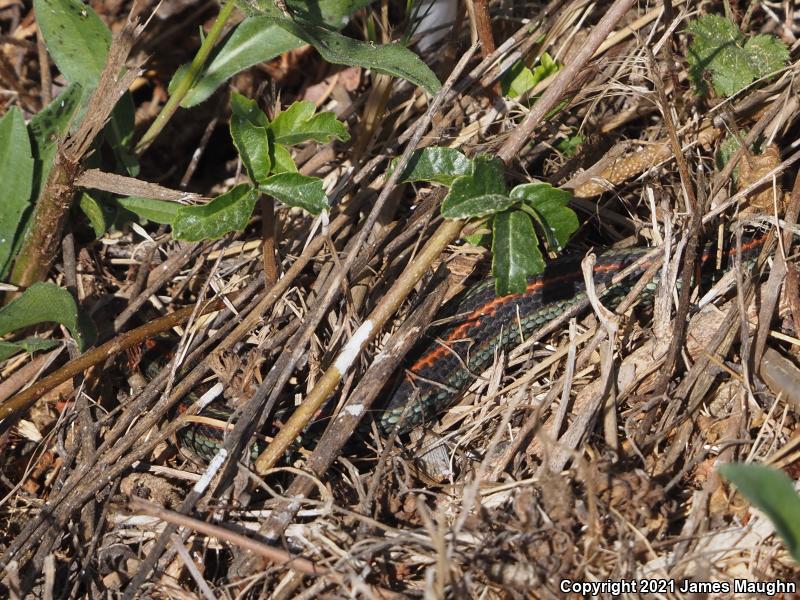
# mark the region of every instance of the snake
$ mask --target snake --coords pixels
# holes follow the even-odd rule
[[[587,297],[580,256],[564,256],[549,262],[543,273],[528,279],[524,293],[496,296],[493,277],[486,279],[473,286],[443,309],[446,325],[431,328],[412,351],[402,370],[403,375],[378,418],[378,424],[385,434],[394,431],[405,433],[428,422],[457,402],[467,389],[494,361],[500,352],[507,352],[520,345],[534,332],[584,301]],[[648,246],[604,251],[597,256],[593,269],[593,281],[602,288],[598,295],[606,308],[613,310],[629,292],[642,274],[662,258]],[[180,443],[200,458],[209,461],[223,444],[226,425],[232,421],[233,409],[216,401],[202,411],[201,416],[210,417],[219,425],[209,424],[208,419],[189,423],[179,434]],[[754,263],[767,237],[763,235],[749,235],[738,248],[733,246],[718,257],[715,247],[708,245],[702,249],[699,264],[701,282],[712,281],[733,265],[733,255],[740,250],[742,264],[748,266]],[[640,305],[651,305],[659,279],[657,275],[644,287],[638,299]],[[256,456],[263,449],[257,441],[250,448],[250,456]],[[195,395],[191,393],[180,402],[184,407],[195,401]],[[614,277],[630,267],[628,274],[616,283]],[[728,268],[717,271],[717,261]]]

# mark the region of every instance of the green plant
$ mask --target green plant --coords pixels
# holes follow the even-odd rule
[[[227,0],[216,21],[191,64],[182,66],[176,73],[169,86],[171,97],[151,127],[136,146],[138,151],[144,151],[179,106],[188,107],[196,105],[209,97],[218,86],[238,72],[304,44],[312,45],[326,61],[336,64],[358,66],[405,79],[433,94],[440,89],[441,84],[431,70],[412,52],[400,44],[377,44],[357,41],[333,30],[343,27],[349,16],[374,0],[316,0],[311,2],[291,0],[285,3],[286,12],[272,0],[241,0],[237,3],[249,16],[226,37],[217,48],[214,47],[225,23],[232,12],[236,0]]]
[[[16,299],[0,309],[0,337],[31,326],[46,322],[56,322],[66,327],[81,350],[93,343],[96,335],[94,325],[88,317],[80,311],[73,297],[68,291],[50,283],[37,283],[26,290]],[[56,341],[33,336],[17,341],[0,340],[0,362],[22,351],[32,352],[48,349],[56,345]]]
[[[788,49],[778,38],[764,34],[752,36],[745,36],[731,20],[714,14],[703,16],[689,23],[688,30],[694,37],[688,51],[689,75],[699,95],[707,94],[707,86],[704,78],[706,73],[710,74],[712,86],[717,95],[725,97],[733,96],[754,81],[779,69],[784,65],[789,56]]]
[[[555,146],[558,151],[568,158],[575,156],[580,148],[587,139],[579,133],[574,133],[559,141]]]
[[[469,159],[456,149],[431,147],[416,152],[401,176],[402,181],[436,183],[450,188],[441,205],[442,215],[448,219],[467,219],[478,225],[485,222],[491,231],[492,269],[497,295],[504,295],[524,292],[528,278],[543,272],[545,264],[539,245],[537,230],[542,234],[549,249],[559,251],[578,227],[577,215],[567,206],[572,194],[545,183],[529,183],[518,185],[509,191],[505,183],[503,164],[497,157],[482,155]],[[473,236],[466,241],[476,243],[484,236]]]
[[[26,286],[45,277],[59,245],[45,243],[44,237],[58,240],[67,213],[76,203],[87,215],[96,235],[102,234],[120,216],[131,218],[131,212],[174,225],[178,236],[193,240],[199,235],[215,237],[242,223],[241,207],[255,203],[255,194],[248,190],[235,189],[205,207],[169,207],[139,199],[114,200],[107,194],[92,192],[74,194],[72,182],[83,167],[98,166],[136,177],[139,167],[131,148],[134,127],[132,98],[126,92],[114,106],[112,102],[108,124],[92,143],[92,150],[74,164],[63,162],[58,172],[52,173],[62,138],[70,130],[74,132],[84,120],[90,98],[97,87],[111,43],[111,32],[91,8],[79,0],[34,0],[38,24],[53,61],[71,85],[54,102],[31,121],[26,131],[20,116],[12,110],[0,124],[0,174],[13,185],[14,200],[0,208],[0,277],[7,276],[14,260],[11,282]],[[216,87],[241,70],[304,43],[311,43],[327,61],[358,65],[407,79],[433,93],[441,86],[429,68],[413,53],[397,43],[378,46],[346,38],[332,29],[344,26],[349,15],[369,4],[371,0],[320,0],[313,2],[289,1],[286,14],[270,1],[240,4],[250,16],[232,31],[219,46],[215,45],[235,5],[232,0],[226,3],[191,65],[180,69],[173,81],[174,94],[136,148],[141,152],[153,140],[180,104],[191,106],[209,95]],[[274,175],[286,173],[283,177],[266,181],[254,179],[263,191],[285,202],[294,199],[314,213],[322,209],[324,198],[318,185],[293,173],[285,146],[295,142],[277,141],[273,149]],[[216,230],[201,234],[195,226],[213,215],[224,220]],[[31,230],[37,211],[49,215],[50,231]],[[113,157],[115,163],[99,165],[100,155]],[[52,174],[53,184],[48,188],[48,178]],[[111,152],[97,152],[102,146]]]
[[[796,562],[800,563],[800,494],[796,491],[794,482],[782,471],[762,465],[754,464],[732,463],[721,467],[720,472],[723,477],[734,484],[739,492],[755,506],[766,514],[785,543],[789,552]]]
[[[212,54],[208,65],[197,78],[181,103],[184,108],[196,105],[208,98],[220,85],[237,73],[307,43],[315,46],[322,56],[331,63],[353,64],[404,78],[432,92],[438,90],[439,82],[429,69],[412,53],[403,46],[395,44],[379,46],[350,39],[333,31],[344,26],[349,16],[374,0],[321,0],[317,2],[290,1],[286,2],[290,12],[289,17],[271,2],[242,2],[241,6],[250,15],[226,36]],[[171,94],[189,66],[184,64],[177,72],[170,85]]]
[[[349,139],[345,128],[330,114],[315,115],[313,105],[299,102],[270,122],[242,97],[233,96],[231,133],[253,183],[240,185],[202,206],[184,206],[143,198],[114,198],[105,192],[75,192],[74,180],[84,167],[98,167],[136,177],[140,168],[133,152],[134,108],[130,93],[105,97],[96,93],[113,38],[109,29],[90,7],[79,0],[34,0],[37,24],[52,59],[70,85],[26,126],[18,109],[10,109],[0,121],[0,173],[9,199],[0,206],[0,278],[25,288],[45,278],[58,251],[62,229],[70,211],[80,206],[98,237],[112,224],[137,216],[172,225],[175,237],[187,240],[212,239],[245,226],[261,193],[316,214],[328,206],[320,180],[299,175],[287,147],[305,140]],[[334,31],[344,26],[349,16],[373,0],[320,0],[312,2],[289,1],[285,12],[271,1],[239,3],[249,16],[216,45],[236,4],[228,0],[202,44],[194,61],[177,72],[170,90],[176,91],[136,149],[141,153],[156,136],[179,105],[190,106],[203,100],[225,81],[242,70],[305,43],[313,45],[327,61],[367,68],[405,78],[434,94],[441,85],[427,66],[413,53],[399,44],[377,45],[349,39]],[[78,131],[86,119],[89,103],[99,98],[108,114],[106,127],[89,128],[88,146],[81,146],[79,152],[66,153],[65,135]],[[46,320],[63,322],[57,314]]]
[[[560,67],[546,51],[540,56],[539,64],[533,69],[528,68],[522,60],[517,60],[500,79],[502,95],[512,98],[521,96],[558,71]]]
[[[335,139],[347,141],[350,137],[344,125],[330,112],[315,113],[314,104],[306,101],[296,102],[279,114],[270,122],[266,114],[258,108],[254,101],[235,93],[231,96],[231,110],[230,133],[251,183],[239,185],[203,205],[185,206],[173,202],[144,198],[123,198],[115,201],[122,207],[143,218],[171,225],[174,238],[190,241],[216,239],[227,233],[243,229],[248,223],[260,194],[265,194],[289,206],[303,209],[315,215],[328,208],[328,202],[320,178],[299,175],[288,146],[311,140],[325,143]]]

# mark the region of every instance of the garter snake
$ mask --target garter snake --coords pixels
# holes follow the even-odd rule
[[[404,371],[404,376],[394,390],[378,421],[385,433],[397,427],[402,434],[422,424],[453,404],[480,373],[490,366],[496,354],[519,345],[530,334],[582,301],[587,296],[580,266],[582,256],[560,258],[549,263],[542,275],[530,279],[525,293],[499,297],[495,296],[493,280],[486,280],[469,289],[449,312],[457,316],[445,326],[427,334]],[[599,295],[605,306],[613,309],[629,291],[640,275],[662,257],[642,262],[621,281],[612,284],[613,277],[645,256],[653,248],[631,248],[620,250],[610,250],[598,255],[594,268],[595,283],[609,286]],[[219,425],[208,424],[207,420],[184,427],[179,435],[182,444],[204,459],[209,460],[224,441],[225,423],[230,422],[233,410],[220,403],[213,403],[200,414],[216,420]],[[741,248],[743,264],[752,264],[766,240],[765,234],[745,239]],[[705,248],[700,259],[701,280],[714,279],[717,256],[713,249]],[[646,287],[639,301],[650,302],[658,281],[657,276]],[[736,248],[732,246],[720,259],[721,263],[730,263]],[[181,403],[190,404],[196,399],[190,394]],[[250,454],[255,456],[261,448],[254,444]]]

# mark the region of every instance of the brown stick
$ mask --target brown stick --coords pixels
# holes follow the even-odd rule
[[[683,190],[686,195],[691,216],[689,238],[684,252],[681,276],[683,283],[680,290],[679,301],[676,308],[675,325],[673,334],[656,389],[656,396],[665,393],[679,354],[685,340],[691,288],[690,282],[698,258],[697,254],[702,226],[703,207],[699,205],[677,133],[677,129],[672,117],[672,111],[653,54],[647,47],[646,49],[659,101],[659,105],[667,130],[669,142],[678,167]]]
[[[274,200],[268,196],[262,196],[260,203],[262,215],[262,261],[265,277],[265,284],[268,288],[274,285],[278,279],[278,265],[276,261],[276,222],[274,208]]]
[[[491,25],[491,20],[488,8],[488,0],[473,0],[478,36],[481,44],[481,55],[485,58],[495,51],[496,48]]]

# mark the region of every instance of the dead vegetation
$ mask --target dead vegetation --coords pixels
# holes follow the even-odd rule
[[[560,582],[652,579],[720,581],[797,581],[796,567],[769,523],[718,476],[717,466],[736,460],[758,460],[798,477],[800,291],[793,242],[800,203],[795,20],[788,3],[730,4],[735,19],[748,18],[750,32],[776,34],[791,47],[787,68],[728,99],[696,96],[688,82],[686,21],[699,14],[724,10],[716,3],[538,2],[459,2],[459,16],[444,40],[420,54],[447,85],[435,100],[418,88],[356,67],[331,66],[306,46],[241,73],[229,83],[268,111],[306,97],[348,123],[352,141],[301,146],[294,158],[302,173],[322,177],[333,203],[329,214],[317,220],[295,209],[276,209],[275,235],[258,211],[245,231],[208,242],[175,242],[166,227],[125,223],[94,239],[84,217],[73,213],[50,279],[70,288],[97,324],[102,344],[78,357],[59,349],[0,363],[0,511],[1,595],[12,597],[296,598],[329,597],[568,598]],[[409,436],[385,435],[371,423],[413,347],[446,298],[486,273],[486,250],[454,242],[462,227],[442,220],[437,208],[442,195],[428,187],[390,182],[389,161],[404,151],[434,145],[501,156],[515,184],[538,179],[572,190],[581,226],[567,251],[652,245],[676,277],[694,272],[699,246],[735,243],[735,232],[746,226],[780,233],[762,257],[762,278],[741,267],[712,288],[660,286],[652,311],[637,309],[642,287],[633,289],[619,309],[564,313],[518,349],[502,355],[441,418]],[[144,154],[138,178],[81,169],[68,184],[192,203],[231,187],[241,172],[227,129],[229,85],[203,104],[178,114]],[[213,19],[214,5],[165,5],[137,36],[130,56],[145,69],[133,83],[138,135],[153,121],[175,67],[192,57],[197,26]],[[62,84],[43,68],[29,3],[0,4],[2,106],[17,104],[31,117]],[[205,478],[206,466],[179,452],[174,433],[187,423],[173,409],[193,389],[197,397],[218,383],[239,417],[227,435],[228,460]],[[271,442],[305,399],[320,395],[327,401],[301,434],[258,474],[243,464],[252,432]],[[546,50],[563,68],[528,94],[539,99],[499,97],[497,81],[516,58],[531,61]],[[383,1],[359,11],[347,27],[354,38],[375,23],[388,40],[401,24],[404,2]],[[331,394],[319,390],[344,346],[374,316],[376,332]],[[149,381],[129,383],[149,340],[167,333],[171,360]],[[386,291],[427,252],[437,259],[421,267],[422,281],[390,310]],[[96,2],[93,7],[115,31],[128,19],[128,3]],[[724,167],[714,157],[729,136],[763,148],[759,156],[740,149]],[[269,243],[276,241],[277,280],[264,285]],[[563,142],[585,137],[574,154]],[[668,589],[661,597],[689,597]]]

